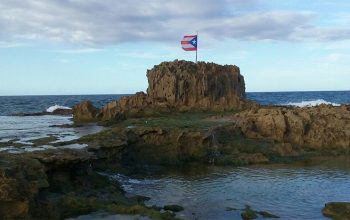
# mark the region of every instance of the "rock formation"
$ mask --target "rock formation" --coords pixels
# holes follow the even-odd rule
[[[244,79],[237,66],[228,65],[222,66],[217,64],[201,62],[197,63],[182,61],[175,61],[173,62],[164,62],[147,71],[148,84],[147,95],[153,100],[170,104],[170,106],[211,109],[215,108],[222,109],[238,108],[240,104],[240,98],[245,98],[245,86]]]
[[[140,215],[147,216],[151,219],[176,219],[174,213],[166,211],[160,212],[161,207],[147,207],[143,204],[147,197],[138,196],[126,197],[124,192],[118,183],[103,175],[97,173],[98,170],[103,171],[119,162],[118,156],[124,143],[119,143],[113,142],[113,147],[107,146],[94,146],[84,149],[61,149],[31,152],[20,154],[15,154],[0,152],[0,219],[65,219],[99,211],[129,215]]]
[[[83,122],[94,121],[97,113],[98,109],[95,108],[90,101],[82,101],[75,106],[73,107],[73,111],[74,119],[79,119],[76,121]]]
[[[154,112],[161,112],[173,110],[181,111],[196,110],[209,110],[220,111],[236,109],[241,109],[246,106],[248,102],[244,100],[245,96],[245,86],[244,79],[237,66],[229,65],[220,65],[212,63],[199,62],[197,63],[176,60],[172,62],[164,62],[147,71],[148,85],[147,94],[139,92],[132,96],[122,97],[120,100],[111,102],[107,104],[95,114],[95,108],[82,109],[87,103],[75,106],[74,111],[74,121],[101,120],[117,120],[129,115],[142,114],[146,114]],[[85,110],[92,110],[90,112]]]
[[[19,112],[11,115],[14,116],[18,116],[22,117],[27,116],[35,116],[52,115],[72,115],[73,112],[72,109],[60,109],[58,108],[51,112],[44,111],[42,112],[32,112],[34,113]]]
[[[322,210],[323,215],[330,218],[335,219],[343,220],[350,219],[350,203],[348,202],[328,202],[330,203],[326,203],[324,208]]]
[[[350,148],[350,107],[344,105],[340,107],[336,107],[328,105],[322,105],[317,107],[301,108],[271,107],[265,107],[243,111],[235,115],[236,124],[241,130],[244,135],[249,138],[269,138],[277,142],[286,144],[287,143],[297,147],[302,147],[312,149],[342,149],[347,152]]]

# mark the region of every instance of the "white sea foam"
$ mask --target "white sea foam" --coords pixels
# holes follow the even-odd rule
[[[340,104],[336,103],[329,102],[322,99],[316,99],[318,100],[313,100],[297,102],[290,102],[286,104],[282,104],[284,105],[300,107],[310,107],[317,106],[323,104],[331,105],[336,106],[340,106]]]
[[[55,104],[57,105],[51,106],[45,110],[47,111],[45,112],[52,112],[58,109],[72,109],[70,107],[62,106]]]

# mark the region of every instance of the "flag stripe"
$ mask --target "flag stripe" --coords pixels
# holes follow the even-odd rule
[[[196,51],[198,49],[196,48],[182,48],[186,51]]]
[[[186,37],[193,38],[197,36],[198,35],[185,35],[184,38],[188,38]]]
[[[192,45],[190,44],[182,44],[182,47],[185,48],[196,48]]]
[[[184,41],[190,41],[195,37],[185,37],[181,40]]]

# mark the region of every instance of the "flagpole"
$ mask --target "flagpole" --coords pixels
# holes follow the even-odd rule
[[[198,30],[197,32],[197,39],[196,46],[197,44],[196,51],[196,64],[197,62],[197,58],[198,44]]]

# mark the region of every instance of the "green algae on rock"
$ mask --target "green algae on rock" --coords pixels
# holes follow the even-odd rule
[[[251,207],[247,205],[246,205],[244,209],[242,209],[241,215],[242,219],[247,220],[255,219],[258,218],[258,215],[262,216],[264,218],[281,218],[278,216],[265,211],[258,211],[251,209]]]
[[[324,208],[322,210],[322,214],[327,217],[331,218],[335,220],[343,220],[350,219],[350,202],[328,202],[330,203],[326,203]]]
[[[78,150],[66,149],[60,150],[51,150],[19,154],[0,153],[0,216],[7,219],[21,218],[30,219],[63,219],[93,212],[100,211],[107,211],[118,214],[131,214],[135,215],[140,214],[155,219],[175,219],[175,215],[171,213],[161,213],[160,210],[146,207],[144,204],[145,197],[136,196],[128,198],[117,182],[111,180],[107,177],[99,174],[92,169],[95,160],[97,160],[96,156],[83,149]]]

